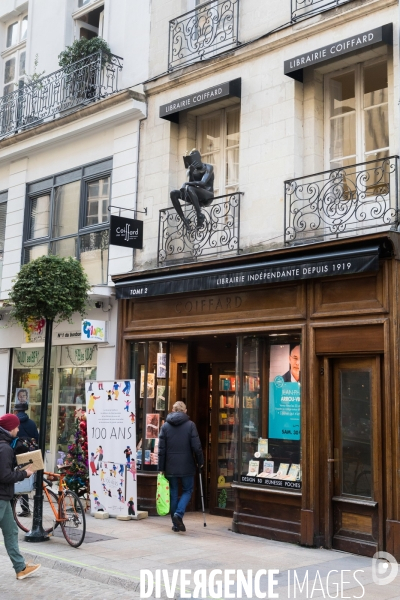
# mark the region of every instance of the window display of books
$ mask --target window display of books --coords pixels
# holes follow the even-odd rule
[[[259,474],[260,466],[260,460],[249,460],[249,470],[247,474],[249,476],[256,476],[265,478],[292,481],[297,481],[301,480],[301,469],[299,464],[280,463],[277,472],[274,472],[274,461],[263,460],[263,470]]]

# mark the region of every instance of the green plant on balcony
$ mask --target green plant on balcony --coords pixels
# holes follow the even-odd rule
[[[82,38],[78,40],[75,40],[71,46],[67,46],[65,50],[60,53],[58,57],[59,62],[59,66],[66,70],[74,63],[91,55],[97,52],[102,52],[102,66],[105,66],[111,59],[111,49],[105,40],[100,37],[95,37],[91,39]]]

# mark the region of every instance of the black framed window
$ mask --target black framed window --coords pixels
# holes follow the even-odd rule
[[[32,183],[27,186],[27,204],[23,256],[22,261],[26,263],[42,255],[55,254],[63,257],[72,256],[80,260],[86,271],[92,285],[108,284],[109,216],[108,208],[110,200],[112,158],[97,163],[91,164]]]

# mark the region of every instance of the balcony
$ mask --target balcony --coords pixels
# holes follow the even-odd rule
[[[336,8],[350,1],[351,0],[291,0],[291,20],[294,22],[311,17],[317,14],[333,8]]]
[[[101,52],[97,52],[72,64],[68,68],[64,68],[23,86],[14,92],[0,98],[0,140],[22,131],[64,116],[74,112],[89,104],[104,98],[118,91],[118,77],[123,65],[123,59],[114,55],[105,55]]]
[[[183,212],[191,225],[187,228],[173,208],[161,209],[159,217],[158,253],[158,266],[162,266],[211,259],[227,253],[232,254],[239,254],[240,218],[240,203],[241,191],[215,198],[210,206],[201,208],[205,219],[204,224],[198,228],[196,213],[192,205],[187,203],[183,203]]]
[[[382,229],[398,229],[398,156],[390,157],[340,168],[308,176],[285,181],[285,244],[305,243],[374,233]]]
[[[169,50],[168,67],[169,71],[215,56],[238,45],[239,0],[210,0],[169,22]]]

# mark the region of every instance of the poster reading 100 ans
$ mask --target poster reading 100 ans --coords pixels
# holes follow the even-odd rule
[[[133,380],[126,381],[85,381],[89,464],[91,507],[92,512],[103,511],[108,512],[110,516],[135,516],[137,508],[136,451],[135,398],[135,385]]]

